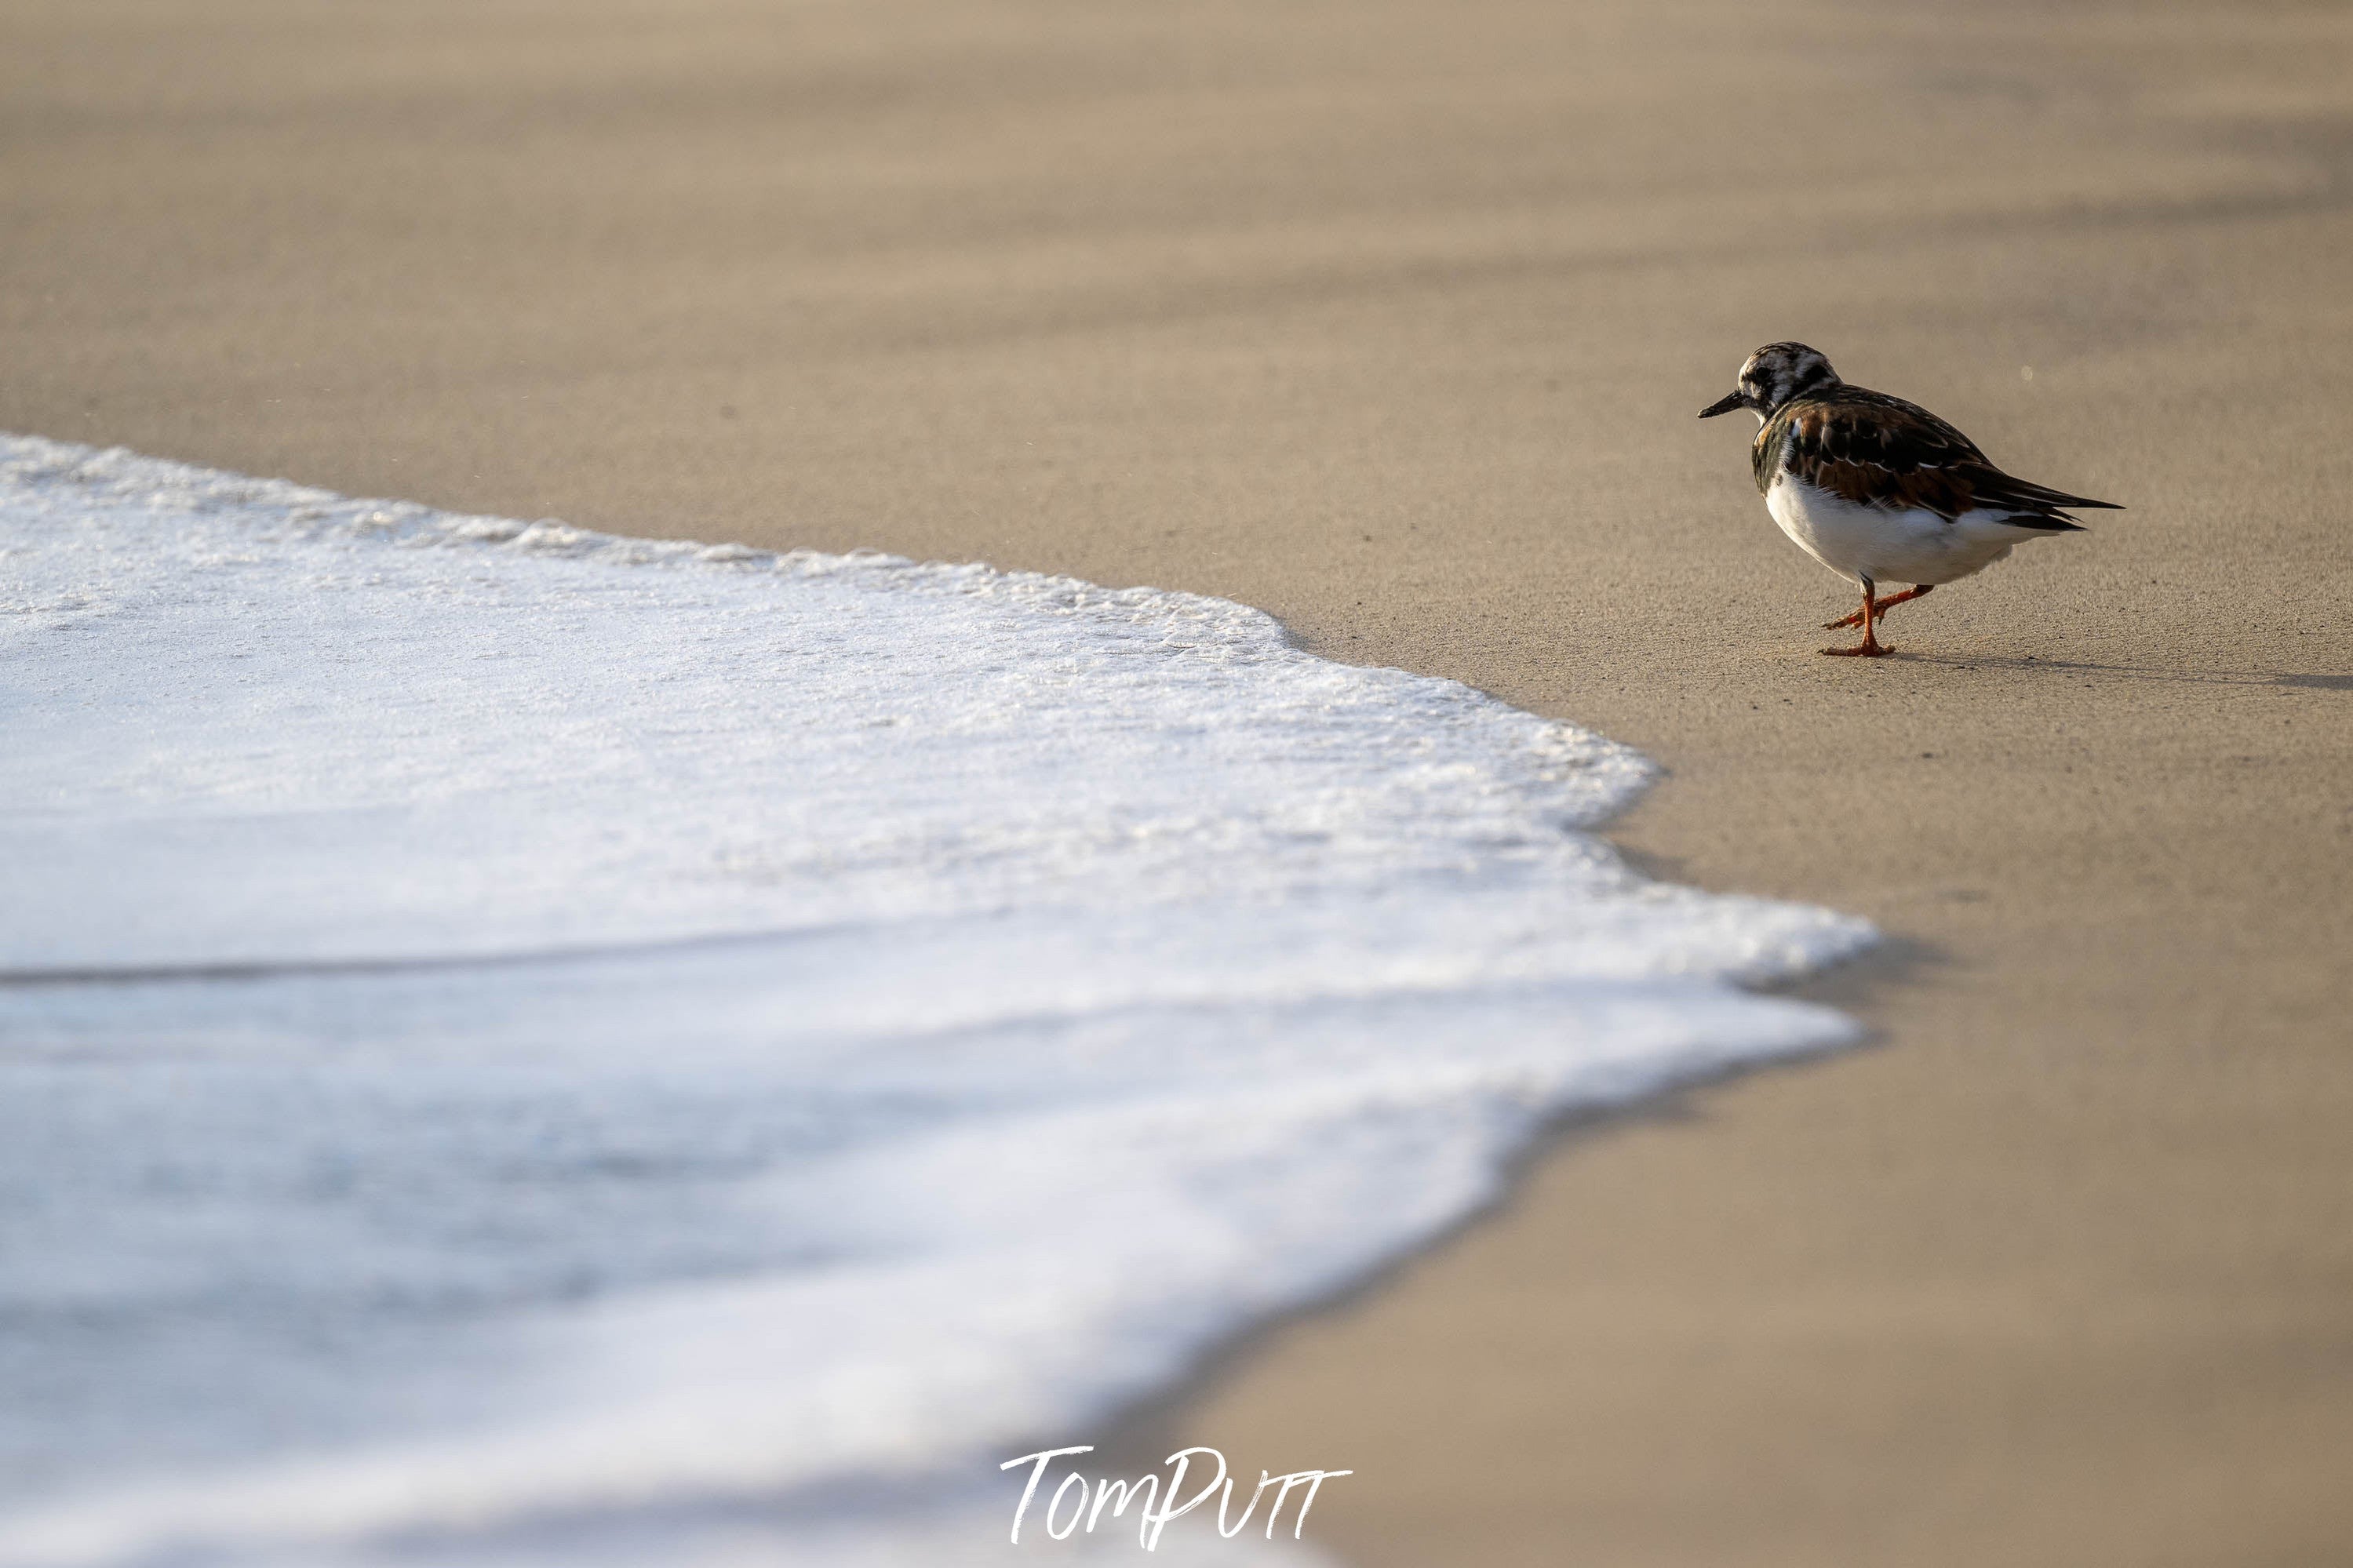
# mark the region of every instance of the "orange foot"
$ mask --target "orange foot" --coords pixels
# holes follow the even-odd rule
[[[1818,650],[1820,654],[1836,657],[1860,657],[1873,658],[1887,656],[1892,650],[1872,640],[1868,640],[1862,644],[1850,647],[1828,647]]]
[[[1924,584],[1915,586],[1905,592],[1877,601],[1877,612],[1882,613],[1893,605],[1924,596],[1933,590],[1934,584]],[[1859,610],[1825,625],[1822,629],[1840,629],[1861,625],[1864,612]],[[1839,651],[1861,652],[1861,649]]]

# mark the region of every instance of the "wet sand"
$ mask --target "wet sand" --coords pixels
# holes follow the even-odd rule
[[[1345,1304],[1258,1337],[1152,1424],[1256,1467],[1354,1467],[1317,1506],[1319,1531],[1362,1564],[2324,1563],[2353,1552],[2353,16],[2338,6],[1577,5],[572,5],[24,4],[0,20],[0,426],[366,492],[622,531],[966,559],[1229,595],[1274,612],[1319,651],[1456,677],[1646,749],[1671,774],[1615,836],[1663,876],[1864,912],[1890,933],[1882,956],[1810,984],[1870,1026],[1874,1049],[1729,1084],[1559,1142],[1502,1213]],[[1773,531],[1746,478],[1745,430],[1692,420],[1757,342],[1813,342],[1852,379],[1927,402],[2023,475],[2131,506],[1891,616],[1887,661],[1818,658],[1847,592]]]

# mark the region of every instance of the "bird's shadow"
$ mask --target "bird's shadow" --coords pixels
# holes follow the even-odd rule
[[[2271,686],[2327,690],[2353,691],[2353,674],[2304,673],[2183,669],[2060,659],[2032,656],[2021,657],[1921,653],[1900,650],[1897,656],[1909,661],[1961,668],[1981,668],[2068,674],[2092,674],[2135,680],[2234,686]]]

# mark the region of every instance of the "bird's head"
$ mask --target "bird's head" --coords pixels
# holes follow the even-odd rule
[[[1699,412],[1699,417],[1706,418],[1744,407],[1756,411],[1763,421],[1793,398],[1840,384],[1840,379],[1824,355],[1806,344],[1784,341],[1760,347],[1743,363],[1735,391]]]

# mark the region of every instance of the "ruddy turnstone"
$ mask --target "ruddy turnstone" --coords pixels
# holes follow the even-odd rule
[[[1843,383],[1820,352],[1786,341],[1760,347],[1742,366],[1735,391],[1699,412],[1704,419],[1744,407],[1757,412],[1761,424],[1751,452],[1754,476],[1771,516],[1791,541],[1833,572],[1862,586],[1863,607],[1824,628],[1862,626],[1861,645],[1820,650],[1830,655],[1877,657],[1890,651],[1876,640],[1875,624],[1886,608],[1984,569],[2023,541],[2081,528],[2062,508],[2120,509],[2116,504],[2073,495],[2007,475],[1953,426],[1914,403]],[[1880,598],[1882,582],[1911,584],[1907,591]]]

